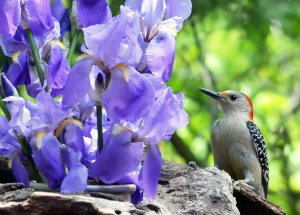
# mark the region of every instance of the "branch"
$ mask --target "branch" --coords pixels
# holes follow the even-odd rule
[[[275,215],[282,215],[286,213],[279,207],[270,202],[264,198],[258,195],[253,191],[249,190],[246,186],[241,185],[237,185],[234,189],[233,195],[236,197],[237,201],[237,206],[241,214],[247,214],[252,215],[250,214],[261,215],[266,215],[270,214]]]

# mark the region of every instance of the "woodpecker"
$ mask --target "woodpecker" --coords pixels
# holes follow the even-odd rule
[[[251,187],[257,194],[266,198],[268,189],[269,173],[267,153],[264,139],[259,129],[253,121],[254,112],[251,100],[248,96],[240,92],[229,90],[221,92],[215,92],[200,87],[200,91],[218,101],[224,114],[223,118],[216,121],[213,126],[211,132],[211,142],[215,166],[227,172],[235,181],[234,186],[241,183]]]

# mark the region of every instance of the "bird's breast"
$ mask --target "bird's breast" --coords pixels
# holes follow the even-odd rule
[[[229,120],[223,119],[217,121],[214,125],[212,129],[211,140],[214,157],[215,164],[216,166],[229,172],[231,171],[230,156],[243,156],[244,152],[250,150],[254,150],[250,134],[246,125],[246,121]]]

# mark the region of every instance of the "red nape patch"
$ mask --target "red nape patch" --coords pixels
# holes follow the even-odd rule
[[[251,108],[249,117],[251,117],[249,118],[253,121],[254,116],[254,112],[252,102],[250,98],[245,94],[243,94],[246,98]]]

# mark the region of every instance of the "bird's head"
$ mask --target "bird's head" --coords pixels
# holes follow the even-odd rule
[[[249,120],[253,120],[254,113],[251,99],[246,95],[243,93],[237,91],[229,90],[224,91],[220,92],[215,92],[207,89],[201,88],[200,87],[200,91],[213,98],[217,100],[221,107],[223,111],[225,116],[231,115],[234,114],[234,115],[239,114],[249,118]]]

